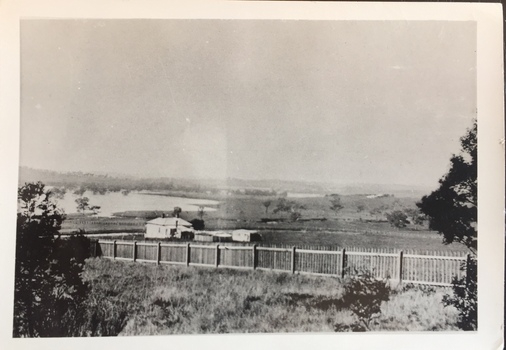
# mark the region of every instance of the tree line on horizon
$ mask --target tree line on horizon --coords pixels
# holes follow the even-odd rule
[[[277,195],[281,192],[271,189],[249,188],[228,189],[224,190],[216,185],[204,184],[200,181],[188,179],[188,180],[168,178],[145,178],[117,177],[79,172],[72,172],[64,173],[47,170],[40,170],[22,167],[20,170],[20,183],[41,181],[47,186],[54,186],[53,193],[63,195],[69,192],[73,193],[79,196],[88,191],[94,194],[105,194],[111,192],[120,192],[125,195],[135,191],[172,191],[194,193],[208,193],[214,195],[220,195],[224,191],[228,193],[240,195],[263,196],[270,196]]]

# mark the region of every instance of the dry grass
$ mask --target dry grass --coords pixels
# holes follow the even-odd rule
[[[383,304],[381,315],[374,330],[409,331],[441,331],[439,330],[453,331],[458,330],[457,325],[458,311],[452,307],[444,307],[442,303],[443,294],[451,293],[451,288],[437,288],[418,286],[404,289],[397,293],[388,302]]]
[[[90,282],[92,289],[89,299],[88,315],[89,323],[82,331],[82,335],[146,335],[169,334],[291,332],[333,332],[336,324],[351,324],[357,320],[342,302],[343,282],[335,278],[327,278],[261,271],[243,271],[220,269],[162,266],[125,262],[115,262],[104,259],[89,259],[83,277]],[[393,293],[389,302],[382,304],[382,314],[371,330],[455,330],[456,313],[441,305],[442,291],[416,288]]]

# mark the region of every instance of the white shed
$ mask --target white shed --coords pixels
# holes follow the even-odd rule
[[[230,233],[223,231],[196,231],[194,236],[194,240],[196,241],[207,242],[231,242],[232,240],[232,236]]]
[[[180,218],[165,218],[162,217],[146,222],[146,229],[145,238],[182,238],[184,232],[193,232],[192,224]]]
[[[242,229],[237,229],[239,230],[234,230],[232,233],[232,240],[238,242],[248,242],[259,241],[261,240],[261,236],[259,235],[257,231],[248,230]]]

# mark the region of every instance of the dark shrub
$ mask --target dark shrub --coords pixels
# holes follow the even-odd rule
[[[52,199],[52,195],[41,182],[26,184],[18,189],[18,202],[19,206],[17,216],[15,284],[14,301],[14,320],[13,337],[57,337],[78,335],[84,312],[84,302],[88,288],[81,278],[85,259],[89,256],[89,240],[80,233],[68,239],[61,239],[58,232],[65,217],[63,212]]]
[[[400,228],[407,227],[405,226],[409,223],[407,215],[403,212],[399,210],[397,210],[386,214],[386,217],[388,221],[393,227]]]
[[[205,225],[204,220],[200,219],[194,219],[190,221],[190,222],[195,230],[203,230],[205,229]]]
[[[477,262],[475,258],[469,258],[467,264],[462,265],[462,269],[466,271],[466,275],[460,279],[454,277],[453,284],[453,295],[445,295],[443,299],[443,304],[446,306],[454,306],[459,312],[459,320],[457,326],[463,330],[477,330]]]
[[[371,322],[380,315],[382,302],[390,300],[390,288],[387,281],[382,280],[378,280],[372,276],[370,272],[363,272],[357,276],[349,279],[344,285],[344,294],[342,298],[343,306],[351,311],[357,316],[359,321],[351,325],[345,325],[339,324],[335,325],[335,331],[341,331],[349,330],[354,331],[363,331],[370,330]]]

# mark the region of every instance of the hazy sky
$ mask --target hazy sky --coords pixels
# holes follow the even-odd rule
[[[310,180],[355,183],[409,184],[434,186],[448,168],[451,154],[459,151],[459,140],[476,115],[476,27],[473,22],[377,21],[150,20],[23,20],[21,27],[21,165],[52,170],[109,172],[154,176]]]

